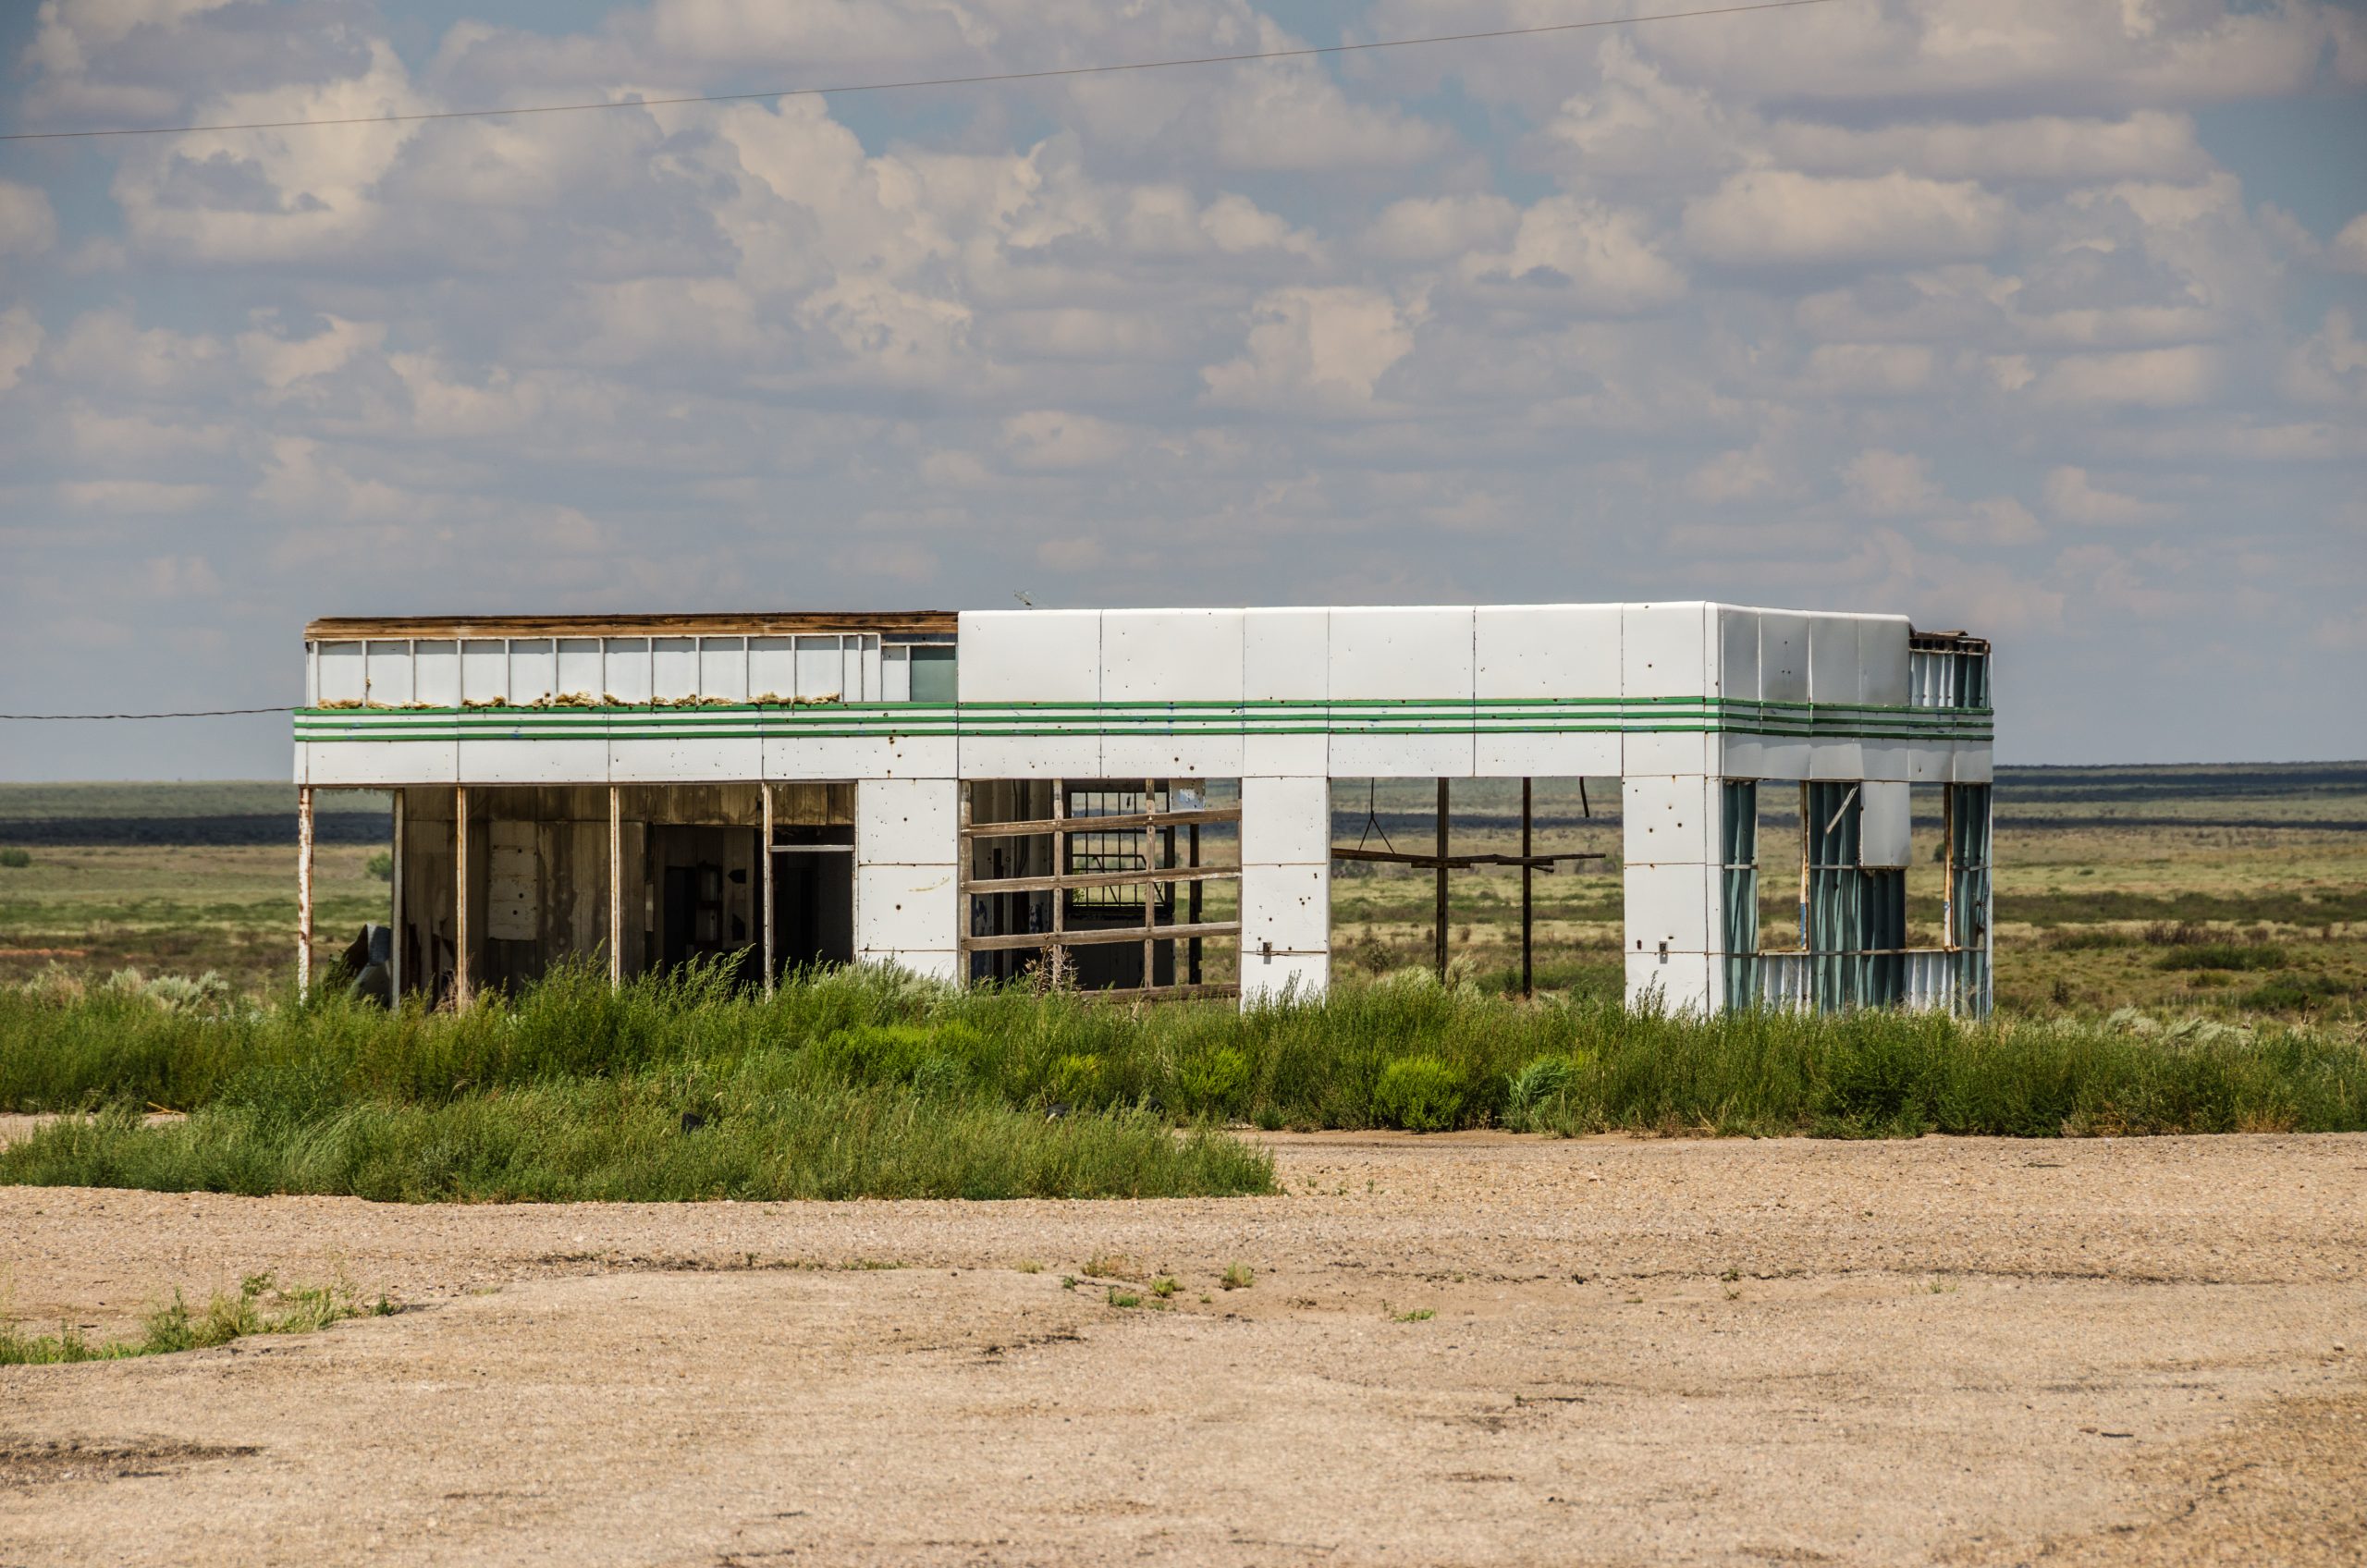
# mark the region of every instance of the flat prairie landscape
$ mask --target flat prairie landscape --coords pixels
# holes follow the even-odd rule
[[[1539,880],[1540,998],[1511,998],[1517,882],[1477,872],[1455,882],[1453,986],[1405,974],[1428,951],[1429,883],[1386,873],[1334,881],[1343,991],[1326,1006],[1236,1020],[1222,1003],[1131,1012],[1061,998],[938,994],[871,974],[786,986],[777,1001],[577,976],[457,1018],[291,998],[292,810],[278,786],[18,788],[1,803],[0,981],[0,1564],[425,1562],[756,1563],[2358,1563],[2367,1549],[2367,766],[2284,769],[2023,770],[2000,780],[1998,1023],[1757,1017],[1704,1024],[1618,1011],[1616,858]],[[323,935],[383,914],[382,815],[333,815],[322,848]],[[1617,854],[1613,787],[1539,790],[1539,843]],[[1423,790],[1342,790],[1336,833],[1428,834]],[[1484,785],[1457,799],[1457,846],[1508,848],[1518,798]],[[1937,878],[1910,881],[1910,921],[1930,928]],[[1780,944],[1787,911],[1770,889],[1761,924]]]
[[[1215,1201],[426,1207],[19,1187],[0,1189],[0,1236],[20,1310],[110,1330],[163,1286],[200,1293],[257,1268],[391,1292],[400,1311],[179,1355],[0,1371],[0,1560],[12,1563],[573,1562],[2357,1562],[2367,1542],[2367,1136],[1843,1143],[1355,1133],[1274,1137],[1282,1195]]]

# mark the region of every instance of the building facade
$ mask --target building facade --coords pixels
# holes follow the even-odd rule
[[[764,984],[791,964],[878,960],[946,979],[1036,979],[1145,995],[1237,991],[1245,1006],[1331,984],[1331,880],[1336,861],[1387,858],[1437,874],[1480,863],[1540,871],[1565,853],[1454,854],[1442,828],[1434,850],[1379,853],[1333,842],[1334,780],[1434,778],[1442,806],[1456,780],[1619,778],[1627,997],[1674,1009],[1901,1005],[1985,1012],[1990,999],[1991,649],[1965,633],[1918,633],[1903,618],[1683,604],[319,620],[307,629],[306,704],[295,717],[295,768],[307,822],[300,956],[311,964],[309,813],[322,789],[389,790],[395,798],[394,970],[399,989],[445,999],[529,980],[561,959],[595,959],[620,977],[696,958],[738,963]],[[1909,946],[1905,882],[1919,819],[1944,874],[1938,941]],[[1760,891],[1798,882],[1799,938],[1772,950],[1759,938]],[[1797,843],[1761,846],[1759,820],[1772,803],[1795,815]]]

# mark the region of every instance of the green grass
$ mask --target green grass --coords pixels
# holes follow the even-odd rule
[[[350,1317],[389,1315],[396,1309],[383,1295],[374,1305],[365,1306],[344,1285],[279,1289],[269,1273],[246,1277],[237,1293],[216,1292],[203,1308],[193,1312],[178,1290],[171,1302],[144,1315],[142,1335],[135,1339],[92,1342],[69,1326],[52,1335],[27,1335],[13,1323],[0,1323],[0,1366],[55,1365],[166,1354],[213,1347],[252,1335],[310,1332]]]
[[[946,987],[877,969],[843,969],[786,985],[773,1000],[734,993],[717,972],[608,986],[583,969],[458,1016],[322,1001],[264,1005],[208,993],[55,986],[0,987],[0,1109],[103,1113],[60,1124],[0,1154],[0,1180],[443,1199],[1085,1195],[1268,1191],[1272,1174],[1262,1156],[1219,1135],[1171,1133],[1239,1119],[1275,1128],[1454,1127],[1852,1136],[2367,1130],[2367,1048],[2355,1026],[2164,1027],[2146,1020],[1958,1023],[1941,1016],[1873,1012],[1830,1018],[1749,1012],[1701,1021],[1625,1011],[1613,1000],[1551,998],[1530,1003],[1412,975],[1339,988],[1324,1002],[1237,1011],[1226,1002],[1128,1009],[1087,998]],[[185,1122],[143,1130],[129,1112],[153,1105],[192,1113]]]
[[[2256,971],[2279,969],[2288,962],[2284,947],[2263,943],[2241,944],[2222,942],[2176,946],[2156,960],[2156,968],[2170,970]]]

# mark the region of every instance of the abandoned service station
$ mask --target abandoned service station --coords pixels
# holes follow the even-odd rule
[[[1806,613],[1687,602],[1496,606],[335,619],[307,628],[306,702],[293,722],[300,811],[300,962],[311,976],[313,804],[323,789],[388,790],[393,798],[392,988],[444,1003],[530,980],[562,960],[598,962],[619,979],[697,959],[731,963],[767,987],[791,966],[879,961],[947,980],[1046,982],[1132,996],[1238,995],[1244,1006],[1320,994],[1329,985],[1333,864],[1382,860],[1435,874],[1441,970],[1449,873],[1478,864],[1519,868],[1525,914],[1531,876],[1590,858],[1534,844],[1527,780],[1618,778],[1626,997],[1674,1010],[1897,1006],[1983,1014],[1991,1003],[1992,701],[1989,643],[1959,632],[1918,632],[1900,616]],[[1413,849],[1334,843],[1333,781],[1436,780],[1436,839]],[[1523,780],[1520,851],[1457,854],[1447,831],[1455,782]],[[1905,871],[1915,854],[1945,866],[1939,946],[1909,947]],[[1760,892],[1797,883],[1798,939],[1761,949]],[[1760,800],[1778,793],[1799,825],[1784,846],[1760,843]]]

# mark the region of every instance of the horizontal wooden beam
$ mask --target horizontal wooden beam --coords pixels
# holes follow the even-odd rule
[[[1220,879],[1238,879],[1242,869],[1235,865],[1222,865],[1067,874],[973,880],[965,883],[966,890],[976,895],[1138,886],[1150,882],[1200,882]]]
[[[320,618],[306,625],[307,641],[527,637],[770,635],[860,631],[914,633],[955,633],[959,628],[956,612],[932,611],[555,615]]]
[[[970,824],[960,829],[963,838],[998,838],[1129,830],[1137,830],[1147,827],[1190,826],[1240,821],[1241,809],[1231,807],[1085,817],[1070,817]]]
[[[1164,941],[1221,937],[1238,937],[1242,928],[1238,922],[1165,925],[1155,927],[1134,925],[1084,929],[1069,928],[1057,933],[1027,933],[993,936],[963,936],[958,939],[963,951],[1020,950],[1119,943],[1141,943],[1147,940]]]
[[[1450,854],[1446,856],[1335,846],[1331,852],[1335,860],[1394,864],[1425,868],[1466,869],[1484,865],[1529,866],[1551,873],[1556,861],[1607,860],[1607,854],[1592,852],[1572,852],[1524,855],[1493,853]]]

